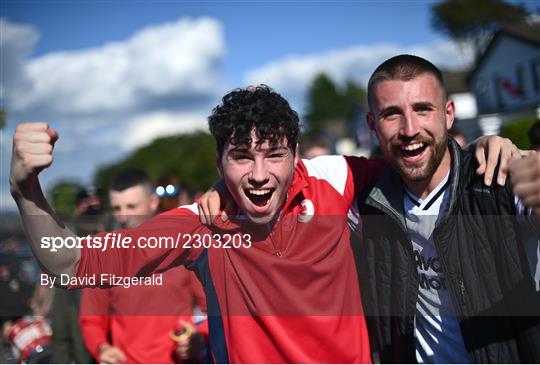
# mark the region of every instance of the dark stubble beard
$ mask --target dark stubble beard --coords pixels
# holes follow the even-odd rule
[[[392,156],[391,163],[405,181],[418,182],[430,179],[438,168],[443,158],[448,145],[448,133],[446,129],[441,139],[435,140],[432,138],[416,138],[413,140],[428,144],[427,149],[431,147],[433,151],[430,155],[428,161],[420,167],[416,167],[406,164],[401,157],[399,149],[397,146],[399,142],[391,145]]]

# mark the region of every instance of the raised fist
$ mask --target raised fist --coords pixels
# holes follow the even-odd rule
[[[10,181],[12,192],[14,192],[33,178],[34,178],[45,168],[51,165],[53,161],[53,153],[54,145],[58,137],[58,133],[53,129],[49,127],[47,123],[25,123],[17,125],[13,138],[13,151],[12,155]]]

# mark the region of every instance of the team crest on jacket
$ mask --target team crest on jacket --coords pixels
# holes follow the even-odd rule
[[[308,222],[312,219],[314,215],[314,211],[315,211],[313,202],[309,199],[304,199],[301,203],[301,210],[298,216],[298,221],[303,223],[307,223]]]

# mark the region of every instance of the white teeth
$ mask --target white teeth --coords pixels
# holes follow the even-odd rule
[[[270,193],[270,189],[266,189],[262,190],[249,190],[249,193],[253,195],[256,195],[261,196]]]
[[[402,149],[408,151],[413,151],[422,148],[424,145],[424,143],[413,143],[415,144],[411,144],[404,147],[402,147]]]

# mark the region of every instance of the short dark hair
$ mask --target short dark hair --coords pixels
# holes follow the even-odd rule
[[[266,141],[272,144],[280,142],[283,138],[287,138],[287,143],[294,153],[298,139],[300,127],[298,114],[293,110],[285,99],[266,85],[261,85],[242,89],[237,89],[229,93],[222,98],[222,104],[217,106],[213,110],[212,115],[208,118],[210,131],[216,141],[218,153],[221,157],[227,141],[233,145],[248,145],[252,144],[251,133],[254,128],[258,139],[257,145],[261,145]]]
[[[447,94],[442,74],[438,68],[426,59],[414,55],[402,54],[393,57],[385,61],[375,69],[368,82],[368,101],[370,108],[373,104],[375,95],[374,88],[379,82],[391,80],[409,81],[421,74],[429,74],[433,75],[440,85],[445,100],[447,98]]]
[[[129,168],[121,171],[115,176],[110,187],[110,190],[115,191],[123,191],[132,187],[141,185],[149,194],[153,192],[153,185],[147,173],[141,169],[133,168]]]

